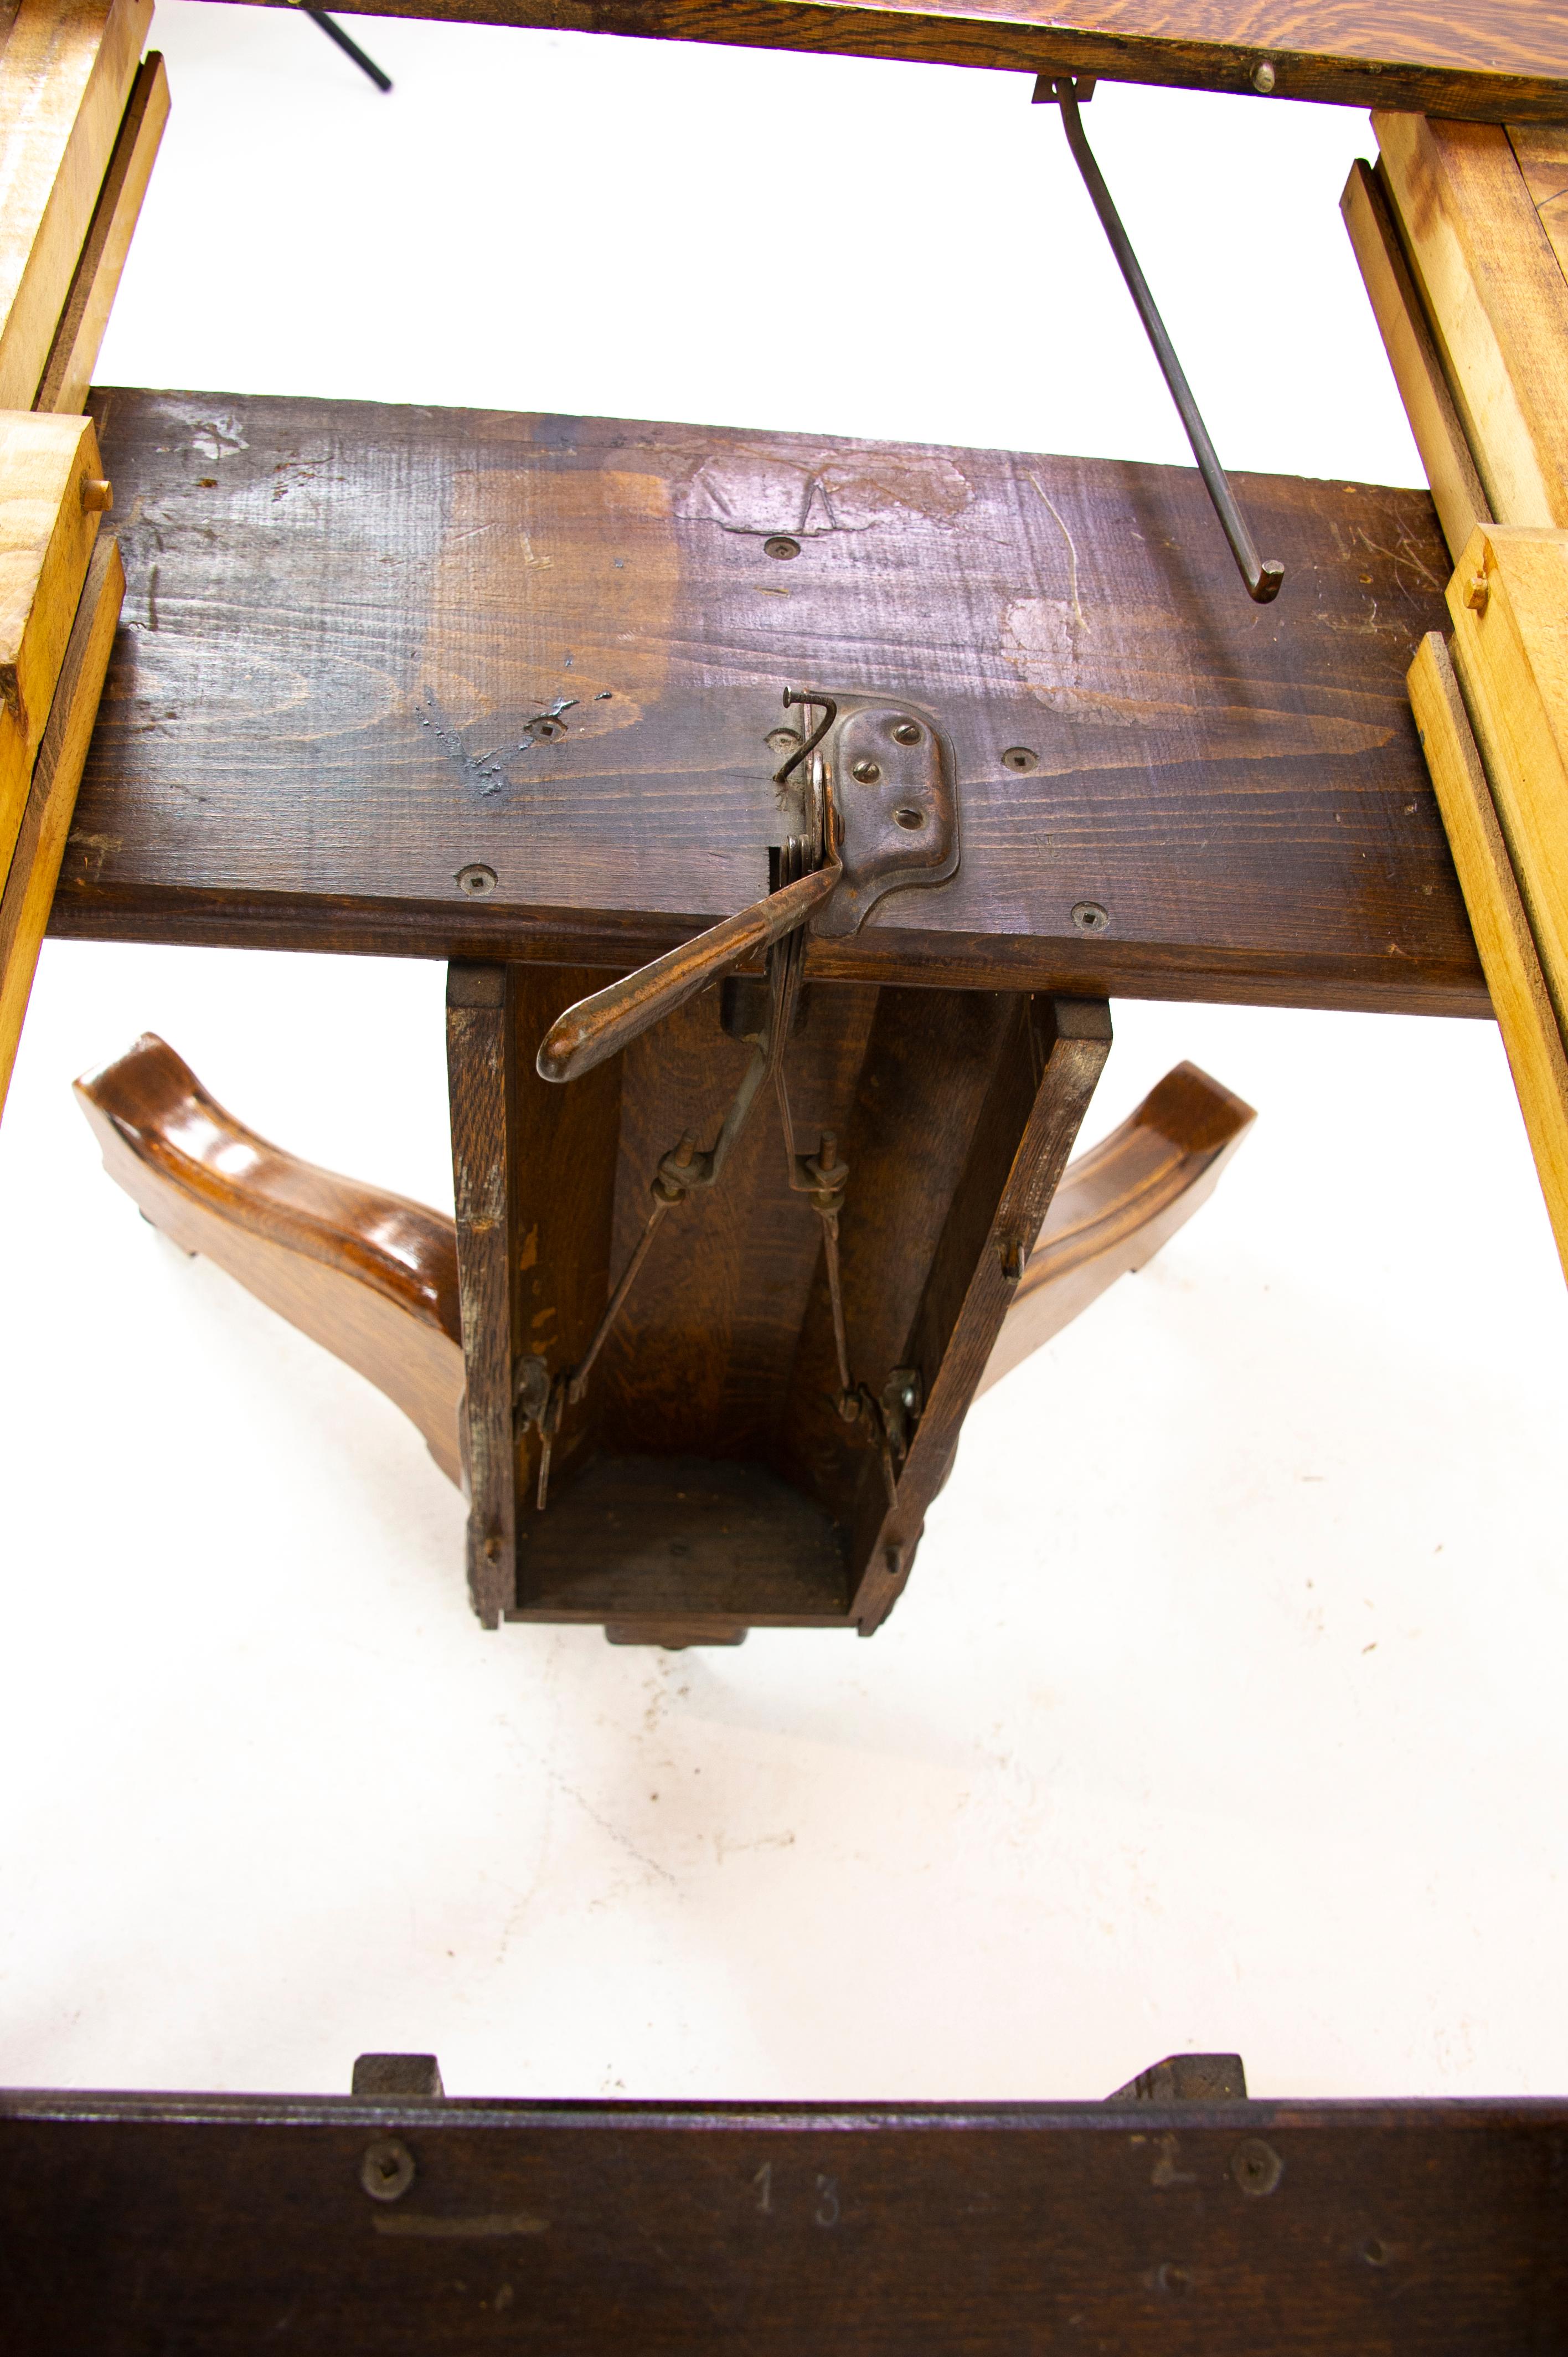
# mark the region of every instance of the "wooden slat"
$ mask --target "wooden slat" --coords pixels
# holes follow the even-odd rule
[[[121,608],[124,584],[117,547],[105,537],[93,553],[63,660],[54,699],[35,764],[32,781],[0,902],[0,1111],[5,1103],[21,1029]]]
[[[1484,985],[1409,712],[1403,678],[1423,631],[1440,625],[1449,560],[1425,492],[1249,478],[1248,513],[1288,564],[1284,589],[1263,620],[1243,594],[1195,469],[622,422],[101,390],[97,396],[130,581],[126,616],[53,922],[74,934],[631,966],[757,897],[779,824],[768,744],[787,683],[908,695],[940,716],[958,760],[963,863],[941,888],[890,895],[856,936],[812,942],[811,972],[841,979],[1485,1013]],[[475,896],[457,878],[482,865],[497,880]],[[765,544],[788,532],[801,554],[779,563]],[[537,726],[564,698],[557,734]]]
[[[1562,393],[1568,365],[1568,285],[1504,128],[1471,122],[1439,122],[1380,112],[1373,116],[1388,184],[1491,513],[1506,524],[1568,526],[1568,409]]]
[[[897,1480],[896,1502],[885,1507],[866,1478],[859,1520],[875,1533],[869,1548],[854,1549],[865,1566],[852,1608],[863,1636],[874,1633],[902,1594],[929,1507],[944,1482],[966,1416],[1065,1167],[1112,1040],[1110,1010],[1101,1001],[1036,1001],[1018,1008],[1017,1050],[998,1061],[900,1362],[922,1372],[926,1393],[923,1412]]]
[[[84,408],[97,359],[169,111],[168,86],[162,56],[151,52],[139,69],[34,405],[40,410],[76,414]]]
[[[0,412],[0,883],[7,876],[37,752],[52,704],[101,519],[99,510],[87,506],[87,486],[101,477],[97,444],[91,421]]]
[[[1568,113],[1568,21],[1561,8],[1521,0],[1474,0],[1438,10],[1417,0],[362,0],[361,14],[517,25],[910,59],[1030,72],[1056,70],[1184,87],[1252,92],[1259,66],[1271,65],[1274,97],[1399,108],[1488,120],[1563,119]]]
[[[448,975],[446,1030],[461,1327],[467,1378],[462,1451],[469,1498],[467,1542],[469,1593],[483,1627],[496,1629],[515,1596],[515,1495],[512,1426],[513,1316],[509,1247],[509,1090],[510,1033],[507,972],[502,966],[454,966]]]
[[[1497,526],[1479,528],[1456,571],[1448,597],[1454,626],[1454,655],[1559,1028],[1568,1037],[1568,533]]]
[[[1565,1275],[1568,1271],[1568,1057],[1482,763],[1444,642],[1434,632],[1424,640],[1409,676],[1412,701],[1468,908]]]
[[[1077,2349],[1127,2357],[1542,2357],[1568,2341],[1568,2251],[1561,2227],[1568,2106],[1560,2101],[1375,2102],[1222,2101],[1001,2105],[504,2104],[413,2096],[382,2101],[19,2093],[0,2098],[0,2201],[6,2220],[6,2357],[145,2357],[148,2351],[241,2357],[275,2346],[363,2357],[1046,2357]],[[395,2201],[372,2200],[377,2142],[404,2146],[413,2177]],[[878,1953],[869,1965],[879,1983],[908,1961]]]
[[[1341,210],[1425,471],[1450,554],[1457,559],[1478,522],[1488,520],[1487,501],[1431,329],[1403,253],[1395,225],[1375,175],[1359,158],[1352,166],[1341,199]]]
[[[0,56],[0,409],[28,409],[35,401],[116,140],[152,13],[152,0],[22,0]]]

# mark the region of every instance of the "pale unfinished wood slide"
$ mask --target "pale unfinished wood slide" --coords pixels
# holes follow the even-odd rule
[[[4,1109],[20,1033],[124,597],[124,576],[116,544],[105,536],[93,552],[39,750],[11,866],[0,899],[0,1112]]]
[[[78,414],[85,405],[96,362],[169,112],[168,86],[162,56],[155,52],[146,57],[137,72],[106,175],[59,320],[35,404],[39,410]]]

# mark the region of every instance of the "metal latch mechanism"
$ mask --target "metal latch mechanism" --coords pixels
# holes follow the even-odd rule
[[[961,853],[952,748],[932,715],[904,699],[789,690],[785,709],[814,709],[822,716],[807,737],[789,731],[784,759],[773,780],[789,830],[776,855],[775,889],[747,909],[563,1012],[540,1047],[536,1066],[542,1079],[564,1083],[595,1068],[738,964],[766,951],[766,996],[750,1062],[712,1146],[703,1150],[688,1133],[660,1159],[650,1181],[650,1212],[580,1361],[553,1375],[537,1355],[519,1362],[514,1393],[518,1429],[536,1431],[542,1447],[536,1504],[545,1507],[552,1448],[566,1409],[583,1398],[594,1367],[665,1217],[717,1179],[759,1096],[771,1087],[779,1109],[789,1191],[806,1197],[821,1223],[839,1377],[838,1414],[877,1450],[890,1503],[920,1408],[918,1371],[894,1369],[878,1394],[852,1374],[839,1267],[839,1220],[850,1175],[832,1132],[822,1133],[815,1155],[798,1153],[783,1060],[799,1009],[808,931],[840,939],[855,933],[879,900],[897,890],[940,885],[957,873]]]

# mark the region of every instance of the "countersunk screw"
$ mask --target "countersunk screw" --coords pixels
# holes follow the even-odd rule
[[[895,821],[903,829],[915,832],[926,824],[926,812],[918,806],[910,804],[897,807],[893,813]]]
[[[1031,772],[1037,767],[1038,756],[1033,749],[1020,746],[1007,748],[1001,756],[1003,765],[1010,770],[1021,774]]]
[[[903,720],[895,725],[891,731],[894,741],[902,746],[910,747],[918,745],[922,741],[923,731],[914,721]]]
[[[1279,2184],[1283,2173],[1284,2163],[1273,2147],[1261,2138],[1250,2138],[1240,2144],[1230,2156],[1230,2168],[1232,2178],[1242,2193],[1251,2197],[1262,2197],[1273,2193]]]
[[[1268,95],[1273,91],[1276,82],[1276,73],[1273,65],[1265,59],[1258,65],[1254,70],[1251,78],[1253,89],[1262,95]]]
[[[536,719],[530,724],[527,732],[531,737],[539,741],[554,742],[564,737],[567,732],[565,723],[555,717],[547,716]]]
[[[1108,927],[1110,920],[1108,912],[1102,905],[1092,901],[1081,901],[1073,906],[1070,914],[1075,928],[1084,932],[1097,932],[1104,931]]]
[[[802,740],[798,731],[787,728],[778,728],[768,734],[765,741],[767,748],[777,755],[782,756],[798,748]]]
[[[364,2190],[373,2200],[382,2202],[395,2201],[405,2193],[414,2179],[415,2165],[410,2150],[399,2138],[386,2137],[373,2140],[366,2149],[360,2163],[360,2179]]]
[[[1161,2290],[1177,2296],[1186,2294],[1191,2288],[1191,2278],[1188,2271],[1178,2265],[1167,2262],[1162,2265],[1157,2271],[1156,2280]]]
[[[764,544],[764,553],[769,557],[782,561],[796,558],[801,554],[801,544],[792,536],[780,534],[768,537]]]
[[[874,785],[880,781],[882,772],[878,763],[868,758],[864,758],[853,763],[851,775],[859,782],[868,785]]]
[[[498,879],[495,870],[485,865],[475,863],[465,866],[456,873],[455,881],[466,895],[476,898],[488,896],[496,889]]]

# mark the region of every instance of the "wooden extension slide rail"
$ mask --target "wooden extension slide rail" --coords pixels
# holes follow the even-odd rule
[[[435,1211],[316,1167],[263,1139],[219,1105],[171,1047],[149,1033],[123,1056],[76,1082],[76,1093],[102,1146],[106,1168],[153,1223],[188,1252],[205,1254],[267,1305],[368,1378],[409,1415],[447,1476],[466,1489],[459,1441],[464,1374],[455,1223]],[[1174,1069],[1115,1132],[1069,1166],[982,1381],[987,1388],[1077,1317],[1122,1274],[1142,1267],[1208,1199],[1254,1117],[1251,1107],[1189,1062]]]

